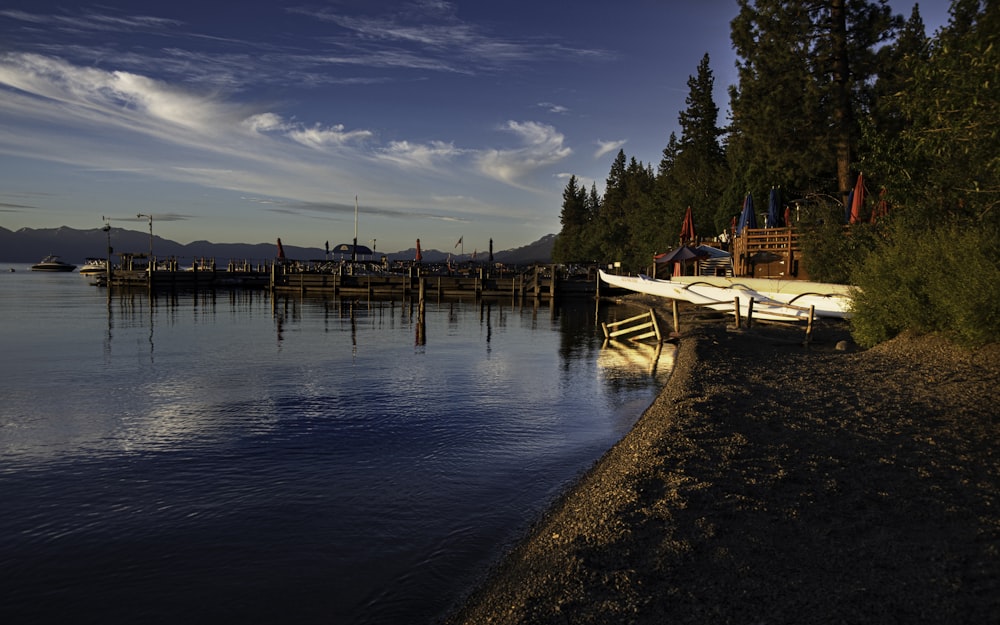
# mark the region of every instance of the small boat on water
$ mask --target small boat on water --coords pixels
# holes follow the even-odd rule
[[[661,280],[642,275],[636,276],[619,276],[600,271],[600,278],[610,285],[638,292],[684,301],[714,310],[731,313],[735,311],[738,298],[741,315],[747,316],[752,298],[754,318],[783,321],[807,320],[811,306],[815,317],[849,318],[851,314],[850,288],[842,285],[803,281],[768,279],[732,278],[696,276],[676,277],[670,280]]]
[[[34,271],[49,272],[72,272],[77,266],[60,260],[58,256],[52,255],[47,256],[40,262],[31,266],[30,270]]]
[[[104,275],[107,273],[107,260],[102,258],[87,258],[78,273],[82,276],[88,276],[90,277]]]

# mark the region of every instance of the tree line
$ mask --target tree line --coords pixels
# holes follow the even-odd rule
[[[732,43],[737,55],[737,83],[729,88],[729,123],[720,127],[709,55],[705,55],[687,82],[686,108],[679,113],[680,136],[671,132],[656,169],[619,151],[611,166],[603,194],[571,177],[562,194],[561,229],[552,251],[555,262],[618,261],[633,272],[649,266],[652,254],[676,247],[684,212],[690,205],[699,234],[713,235],[727,231],[749,192],[762,207],[771,188],[777,189],[784,204],[797,206],[795,225],[805,231],[807,269],[814,279],[857,285],[853,330],[858,341],[869,346],[907,330],[946,331],[969,345],[995,341],[1000,327],[1000,109],[1000,0],[952,0],[947,24],[929,36],[916,4],[908,17],[893,14],[886,0],[738,0],[738,12],[730,23]],[[861,222],[844,229],[850,192],[861,174],[869,199]]]

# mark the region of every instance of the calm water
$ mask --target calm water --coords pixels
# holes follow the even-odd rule
[[[75,274],[5,273],[0,278],[0,398],[0,621],[8,623],[432,623],[443,615],[562,490],[627,431],[655,396],[671,367],[672,353],[665,347],[654,367],[647,351],[624,357],[606,347],[596,315],[612,320],[636,314],[636,310],[613,306],[596,310],[591,300],[558,308],[467,303],[428,303],[423,325],[410,303],[267,296],[264,292],[112,296]]]

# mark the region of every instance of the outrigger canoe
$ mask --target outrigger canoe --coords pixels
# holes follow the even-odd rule
[[[815,317],[848,318],[851,314],[850,286],[804,281],[743,278],[729,278],[698,276],[676,277],[670,280],[655,279],[644,275],[634,276],[619,276],[600,271],[600,278],[609,285],[642,293],[684,301],[714,310],[732,313],[739,302],[741,316],[747,316],[751,298],[753,302],[753,317],[759,319],[786,321],[807,320],[811,306]]]

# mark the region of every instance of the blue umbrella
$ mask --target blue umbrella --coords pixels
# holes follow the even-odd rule
[[[769,198],[766,227],[771,228],[781,227],[783,225],[780,209],[780,193],[778,189],[772,187]]]
[[[755,229],[757,228],[756,219],[754,211],[752,194],[748,192],[744,202],[743,209],[736,230],[736,235],[739,236],[745,228]]]

